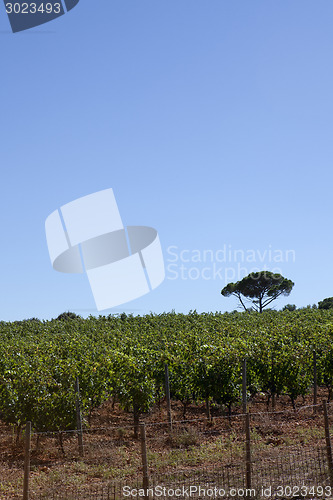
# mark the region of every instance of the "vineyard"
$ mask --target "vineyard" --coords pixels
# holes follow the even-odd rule
[[[314,377],[314,351],[316,355],[317,384],[324,387],[330,399],[333,382],[333,313],[329,310],[302,309],[294,311],[255,313],[190,313],[186,315],[173,313],[157,315],[106,317],[44,321],[32,320],[0,324],[0,419],[7,424],[15,424],[19,432],[26,421],[31,421],[35,432],[75,429],[76,424],[75,401],[75,382],[78,377],[80,388],[80,402],[85,425],[89,425],[89,415],[105,401],[110,400],[120,405],[127,412],[133,412],[135,422],[164,397],[164,369],[166,363],[169,369],[171,399],[181,404],[184,419],[189,404],[205,402],[208,410],[231,415],[233,407],[242,401],[242,362],[247,361],[247,399],[266,396],[267,405],[274,405],[276,397],[285,395],[289,396],[291,408],[297,405],[298,398],[306,396],[312,389]]]

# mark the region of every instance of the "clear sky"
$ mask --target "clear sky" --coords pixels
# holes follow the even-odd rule
[[[302,307],[333,295],[332,239],[333,121],[333,1],[298,0],[277,2],[262,0],[82,0],[71,12],[38,28],[12,34],[4,6],[0,4],[1,83],[0,143],[1,187],[1,319],[8,321],[33,317],[49,319],[68,309],[84,316],[97,313],[86,275],[62,274],[52,269],[46,243],[44,225],[46,217],[60,206],[82,196],[112,187],[125,225],[145,225],[157,228],[165,257],[166,280],[149,294],[105,313],[120,312],[147,313],[231,310],[237,308],[237,299],[221,297],[220,291],[228,281],[236,281],[255,268],[277,269],[296,283],[290,296],[276,302],[277,309],[290,302]]]

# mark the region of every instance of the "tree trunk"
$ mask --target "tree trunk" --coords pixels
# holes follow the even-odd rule
[[[263,298],[259,297],[259,313],[262,313],[263,312],[262,299]]]

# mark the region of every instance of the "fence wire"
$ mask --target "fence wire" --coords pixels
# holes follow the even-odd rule
[[[246,443],[245,415],[181,421],[173,421],[171,431],[168,422],[147,423],[145,427],[148,468],[148,498],[169,498],[173,496],[180,498],[244,498],[247,489],[249,498],[277,498],[276,491],[283,492],[278,498],[296,498],[295,492],[299,491],[299,498],[332,498],[329,470],[322,405],[304,407],[294,410],[250,414],[250,441]],[[111,427],[83,429],[83,456],[80,455],[77,430],[58,433],[33,433],[31,440],[30,483],[30,500],[68,500],[115,500],[136,497],[142,497],[143,479],[142,452],[140,434],[135,439],[133,426]],[[0,434],[0,444],[3,452],[0,466],[3,470],[0,491],[1,500],[22,499],[24,447],[24,438],[17,441],[13,433]],[[333,405],[328,405],[329,425],[333,426]]]

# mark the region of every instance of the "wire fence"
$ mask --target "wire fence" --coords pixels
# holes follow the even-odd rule
[[[333,405],[305,406],[297,410],[259,413],[171,422],[141,423],[138,440],[134,438],[133,426],[113,426],[90,429],[51,433],[32,433],[26,428],[22,439],[17,442],[15,436],[7,434],[0,435],[0,444],[2,450],[0,500],[14,499],[33,500],[70,500],[144,498],[244,498],[333,498],[333,467],[329,428],[333,421]]]

